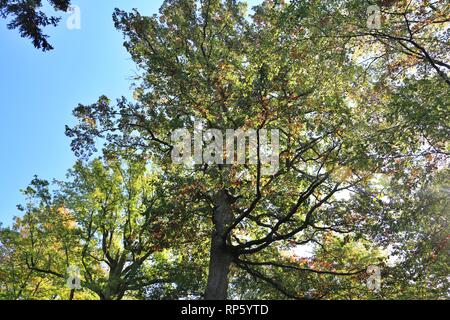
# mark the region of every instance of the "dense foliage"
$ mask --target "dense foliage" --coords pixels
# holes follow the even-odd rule
[[[43,32],[42,28],[50,25],[53,26],[57,26],[61,18],[53,16],[48,16],[40,9],[42,6],[42,0],[0,0],[0,17],[5,18],[12,17],[7,26],[10,29],[19,29],[20,35],[31,39],[35,47],[44,51],[52,50],[53,48],[51,44],[47,41],[48,36]],[[57,11],[67,12],[70,4],[70,0],[48,0],[49,4]]]
[[[176,299],[180,298],[237,299],[447,299],[449,292],[448,219],[449,191],[449,32],[450,10],[447,1],[379,1],[382,19],[379,29],[367,28],[367,2],[358,0],[263,1],[248,18],[246,4],[230,0],[166,0],[157,16],[142,16],[137,10],[128,13],[117,9],[113,17],[116,27],[124,33],[125,46],[141,71],[134,81],[134,102],[121,98],[114,103],[104,95],[91,105],[79,105],[74,112],[79,124],[66,130],[79,161],[64,180],[51,188],[47,182],[36,178],[24,192],[29,198],[22,218],[17,218],[13,227],[1,230],[0,297],[15,299],[24,298]],[[275,175],[262,175],[261,146],[257,143],[258,164],[225,164],[181,165],[173,163],[171,133],[182,127],[193,131],[196,119],[204,119],[204,129],[280,129],[280,166]],[[83,290],[71,291],[65,286],[66,267],[80,265]],[[366,286],[368,266],[381,267],[381,291],[374,291]]]

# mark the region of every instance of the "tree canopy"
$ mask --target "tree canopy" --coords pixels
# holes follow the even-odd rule
[[[72,296],[74,292],[64,292],[67,266],[80,265],[82,290],[77,298],[121,299],[126,298],[149,299],[447,299],[449,290],[448,237],[449,168],[449,4],[445,1],[379,1],[381,24],[376,30],[367,27],[367,2],[353,0],[263,1],[248,18],[246,3],[228,0],[166,0],[157,15],[148,16],[116,9],[113,16],[116,28],[124,33],[124,44],[140,71],[133,83],[134,102],[121,97],[114,102],[104,95],[91,105],[79,105],[73,112],[79,123],[65,129],[80,160],[69,173],[67,181],[57,182],[52,195],[48,182],[36,178],[24,192],[31,199],[12,229],[1,230],[2,261],[18,261],[12,265],[1,262],[1,272],[8,275],[0,293],[14,298],[43,296],[38,284],[45,282],[47,298]],[[256,133],[256,163],[205,162],[193,166],[173,162],[173,132],[179,128],[195,132],[198,119],[203,121],[202,130],[253,129]],[[276,173],[265,175],[261,131],[279,129],[279,167]],[[380,267],[382,284],[379,291],[367,287],[368,267]],[[206,147],[213,141],[205,134],[197,143]],[[209,159],[211,150],[207,149],[200,157]]]

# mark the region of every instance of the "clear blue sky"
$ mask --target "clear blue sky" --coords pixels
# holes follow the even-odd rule
[[[48,180],[64,178],[67,170],[74,164],[75,158],[70,149],[70,140],[64,136],[64,125],[75,123],[71,113],[78,103],[88,104],[94,102],[102,93],[113,99],[122,96],[129,96],[130,78],[135,73],[135,67],[123,46],[122,34],[113,27],[112,12],[115,7],[126,10],[136,8],[143,14],[152,14],[157,13],[163,0],[72,0],[73,4],[81,8],[81,30],[69,30],[66,26],[66,20],[69,14],[59,13],[63,18],[58,27],[45,29],[50,36],[50,43],[56,48],[52,51],[43,53],[33,47],[29,39],[22,39],[16,30],[7,30],[5,21],[0,19],[0,68],[1,72],[0,93],[0,222],[10,226],[12,216],[17,215],[16,204],[24,202],[19,190],[27,186],[35,174]],[[248,2],[253,5],[262,1],[254,0]]]

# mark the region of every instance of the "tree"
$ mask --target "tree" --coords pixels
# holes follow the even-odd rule
[[[12,15],[12,19],[8,24],[8,29],[19,29],[20,35],[31,39],[35,47],[44,51],[52,50],[53,46],[47,40],[48,36],[43,33],[42,27],[45,27],[49,25],[57,26],[61,18],[53,16],[47,16],[44,12],[39,10],[42,6],[42,0],[0,0],[0,17],[5,18],[5,19]],[[66,12],[70,5],[70,0],[48,0],[49,4],[56,10]]]
[[[448,299],[450,287],[450,282],[447,276],[449,272],[449,219],[447,211],[449,200],[448,196],[449,190],[449,170],[440,171],[429,184],[424,185],[423,189],[416,194],[416,201],[410,202],[405,210],[410,210],[412,214],[403,216],[398,222],[400,226],[395,244],[392,248],[392,253],[396,258],[393,268],[389,270],[384,278],[384,294],[398,299],[407,299],[411,297],[418,299]]]
[[[185,263],[183,271],[179,271],[177,248],[181,248],[190,241],[188,236],[183,240],[184,232],[180,230],[182,219],[177,217],[183,214],[174,203],[167,203],[165,198],[170,190],[171,186],[147,170],[145,163],[131,160],[122,160],[116,157],[104,161],[95,160],[87,166],[78,162],[69,173],[67,182],[58,182],[58,188],[55,195],[51,195],[48,182],[36,178],[24,192],[29,198],[24,217],[16,220],[13,230],[7,232],[17,234],[14,250],[21,257],[19,265],[26,266],[25,271],[37,275],[49,277],[57,282],[52,288],[60,290],[60,296],[73,298],[75,291],[70,292],[66,284],[69,267],[78,267],[81,271],[81,285],[84,289],[80,294],[85,297],[94,292],[101,300],[122,299],[127,293],[129,298],[141,290],[154,290],[171,286],[177,274],[189,269],[189,263]],[[175,237],[180,241],[177,245],[169,245]],[[188,232],[189,228],[184,227],[183,231]]]
[[[87,156],[96,149],[95,138],[106,138],[104,150],[133,149],[161,170],[166,180],[171,181],[202,215],[206,205],[211,231],[208,275],[204,299],[227,299],[231,269],[237,268],[291,298],[309,298],[327,291],[295,286],[288,291],[283,283],[263,273],[277,268],[346,278],[360,274],[378,258],[355,260],[332,267],[325,263],[299,268],[296,261],[286,264],[277,251],[316,244],[328,234],[346,236],[356,249],[359,238],[376,247],[385,248],[394,241],[393,235],[397,232],[394,211],[402,207],[402,197],[409,197],[420,184],[430,180],[439,163],[447,158],[445,142],[448,131],[448,116],[440,119],[443,104],[448,101],[448,90],[441,88],[447,81],[442,71],[423,67],[422,74],[411,75],[398,47],[392,48],[395,62],[403,69],[402,78],[389,77],[384,68],[364,65],[354,51],[369,46],[347,30],[345,36],[332,32],[341,21],[329,17],[345,17],[356,25],[361,11],[353,17],[347,13],[360,8],[359,2],[310,1],[294,2],[288,5],[281,1],[265,1],[257,7],[251,19],[246,19],[246,6],[236,1],[172,1],[164,2],[159,16],[145,17],[135,11],[130,14],[116,9],[113,20],[128,40],[124,44],[141,70],[135,92],[136,104],[121,98],[114,106],[105,96],[90,106],[80,105],[73,114],[81,120],[79,126],[65,130],[73,139],[72,148],[80,156]],[[256,165],[198,165],[193,168],[176,165],[171,160],[171,133],[178,128],[194,128],[194,119],[205,119],[205,129],[254,128],[259,135],[262,129],[280,129],[281,135],[280,169],[275,175],[263,176],[260,143],[256,145],[258,160]],[[441,60],[441,54],[428,59],[425,51],[408,48],[417,56],[416,63],[432,65]],[[433,114],[427,119],[419,118],[405,110],[416,102]],[[409,180],[407,187],[396,192],[388,182],[380,189],[380,178]],[[384,33],[366,33],[378,41],[385,39]],[[426,143],[428,134],[432,134],[434,142]],[[405,41],[388,38],[401,46]],[[194,181],[195,188],[183,189]],[[427,94],[432,85],[433,99]]]
[[[27,300],[39,298],[47,299],[51,299],[52,294],[42,294],[42,287],[45,285],[46,279],[38,279],[34,276],[33,271],[29,270],[23,263],[20,249],[21,245],[20,240],[20,234],[12,230],[5,228],[0,228],[0,299],[5,300],[27,299]]]
[[[143,298],[158,299],[194,298],[217,299],[237,298],[282,299],[441,298],[448,297],[448,219],[444,213],[447,202],[449,114],[447,4],[443,1],[416,3],[381,1],[382,26],[376,29],[367,28],[367,2],[323,0],[299,1],[263,1],[248,18],[245,4],[231,0],[166,0],[157,16],[145,17],[136,10],[130,13],[116,10],[113,17],[116,27],[125,34],[125,46],[140,69],[134,88],[134,103],[122,98],[113,103],[105,95],[91,105],[79,105],[74,112],[80,123],[65,131],[72,140],[72,149],[81,159],[52,195],[48,182],[36,178],[24,192],[29,198],[24,217],[16,220],[15,227],[0,232],[1,271],[7,281],[0,283],[2,294],[14,297],[87,297],[94,292],[100,299]],[[207,148],[221,140],[204,135],[192,142],[203,150],[202,164],[176,163],[171,156],[178,150],[172,138],[176,129],[198,130],[202,119],[201,130],[254,129],[256,142],[249,144],[249,153],[255,153],[256,162],[232,164],[220,161],[221,153]],[[280,130],[279,170],[267,174],[262,130]],[[83,291],[77,293],[64,288],[67,266],[81,265]],[[373,293],[365,284],[369,265],[382,268],[383,291]],[[27,279],[39,280],[43,276],[50,294],[35,288]],[[103,157],[84,164],[98,149],[102,141]],[[19,268],[12,270],[8,262],[17,260]],[[236,151],[227,144],[226,152]]]

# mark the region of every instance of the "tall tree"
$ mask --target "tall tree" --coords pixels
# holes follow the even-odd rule
[[[384,79],[385,68],[368,69],[353,52],[368,44],[351,42],[352,33],[344,37],[331,32],[340,24],[329,16],[344,16],[356,23],[362,15],[356,1],[302,1],[286,5],[283,1],[264,1],[249,20],[245,4],[235,1],[204,0],[169,0],[162,5],[159,16],[145,17],[135,11],[128,13],[116,9],[113,20],[128,40],[124,44],[141,70],[135,90],[136,104],[121,98],[114,106],[105,96],[90,106],[80,105],[73,113],[81,120],[79,125],[66,131],[73,139],[72,148],[79,156],[88,155],[96,148],[96,138],[106,138],[104,150],[133,149],[159,169],[166,180],[178,186],[179,193],[193,204],[188,208],[208,218],[211,231],[208,275],[204,299],[227,299],[231,271],[235,267],[291,298],[310,298],[312,288],[299,287],[289,290],[280,282],[265,274],[262,266],[343,277],[355,276],[375,262],[370,259],[355,260],[333,266],[326,263],[300,268],[293,262],[287,264],[277,252],[284,249],[315,245],[331,233],[367,241],[384,249],[391,243],[396,230],[392,212],[401,206],[401,198],[420,184],[416,179],[432,179],[427,173],[433,172],[449,153],[443,151],[448,131],[447,121],[433,116],[420,121],[404,109],[417,100],[437,116],[442,114],[442,103],[448,100],[448,91],[437,85],[447,81],[442,73],[424,68],[421,80],[405,72],[399,85],[394,78]],[[175,128],[194,128],[194,119],[205,119],[205,129],[255,129],[259,135],[262,129],[280,129],[281,147],[279,172],[264,177],[260,142],[255,146],[258,157],[257,165],[202,164],[191,168],[174,164],[170,156],[173,146],[170,138]],[[379,178],[410,180],[409,189],[385,199],[384,193],[389,194],[390,184],[381,192]],[[431,60],[423,56],[416,61],[431,65],[442,58],[437,55]],[[426,143],[427,133],[433,133],[434,143]],[[431,98],[426,94],[432,85],[435,89]],[[407,67],[401,57],[396,57],[401,65]],[[385,38],[377,33],[374,37],[379,41]],[[323,34],[318,25],[327,28]],[[412,96],[412,89],[420,87]],[[417,125],[424,129],[417,133]]]

